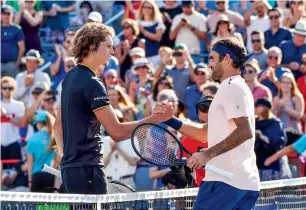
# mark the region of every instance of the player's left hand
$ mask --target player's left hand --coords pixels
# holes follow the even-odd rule
[[[208,154],[208,150],[201,150],[201,152],[195,153],[188,159],[187,164],[188,167],[194,169],[199,169],[203,167],[210,159]]]

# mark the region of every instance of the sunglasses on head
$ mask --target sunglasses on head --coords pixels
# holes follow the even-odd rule
[[[270,20],[275,19],[277,19],[281,16],[277,15],[275,16],[269,16],[269,18]]]
[[[142,69],[147,68],[147,66],[143,65],[145,66],[141,66],[135,67],[135,69],[136,71]]]
[[[274,56],[270,55],[269,57],[268,55],[268,59],[271,59],[278,60],[279,57],[278,56]]]
[[[4,87],[6,86],[0,88],[3,90],[7,90],[11,91],[15,88],[11,87]]]
[[[203,113],[208,113],[209,109],[209,105],[206,103],[202,103],[198,105],[197,104],[197,108],[196,106],[197,110],[198,110]]]
[[[216,2],[216,5],[225,4],[225,2],[223,1],[220,1]]]
[[[195,72],[195,75],[199,75],[204,76],[206,74],[203,72]]]
[[[158,84],[166,86],[170,86],[170,83],[168,82],[161,82]]]
[[[125,25],[121,28],[126,29],[128,29],[132,26],[128,25]]]
[[[256,71],[249,69],[251,70],[246,70],[245,73],[250,74],[252,74]]]
[[[56,97],[50,97],[52,98],[48,98],[44,99],[44,101],[49,102],[55,102],[56,101]]]
[[[252,39],[252,43],[261,43],[261,40],[259,39]]]

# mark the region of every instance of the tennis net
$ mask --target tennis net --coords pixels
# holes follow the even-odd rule
[[[193,208],[193,204],[198,190],[197,188],[190,188],[192,189],[156,191],[122,194],[114,194],[97,196],[93,195],[81,195],[36,193],[1,192],[1,210],[91,210],[130,210],[134,209],[141,210],[188,210]],[[260,196],[256,205],[256,210],[272,210],[285,209],[302,210],[306,209],[306,177],[302,178],[283,180],[264,182],[261,183],[261,187]]]

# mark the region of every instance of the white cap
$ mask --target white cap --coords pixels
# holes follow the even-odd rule
[[[90,12],[88,16],[88,20],[89,19],[95,22],[101,22],[102,24],[102,16],[99,12],[93,11],[94,12]]]
[[[131,49],[129,54],[130,56],[131,57],[137,55],[142,56],[140,57],[145,57],[145,52],[143,48],[137,47],[135,47]]]

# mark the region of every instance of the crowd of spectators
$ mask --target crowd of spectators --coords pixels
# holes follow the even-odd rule
[[[60,158],[56,150],[52,125],[60,103],[61,84],[66,75],[76,64],[73,58],[68,56],[68,50],[76,30],[88,21],[104,22],[113,27],[117,35],[113,40],[115,54],[111,57],[107,66],[100,66],[97,72],[107,88],[110,102],[121,122],[127,122],[144,118],[150,115],[155,103],[166,99],[173,102],[177,117],[187,120],[199,121],[194,104],[204,95],[216,94],[220,81],[212,81],[211,71],[207,66],[211,43],[215,40],[226,37],[235,37],[244,44],[249,54],[245,70],[242,75],[253,94],[256,117],[256,139],[255,150],[261,181],[289,178],[303,176],[301,167],[305,167],[301,160],[302,156],[289,162],[287,155],[270,165],[264,163],[266,159],[296,139],[306,130],[306,4],[305,0],[248,0],[182,1],[168,0],[160,1],[144,0],[122,1],[75,1],[1,0],[1,161],[1,177],[2,189],[40,192],[61,182],[50,175],[41,171],[41,165],[46,164],[58,169],[60,162]],[[104,163],[108,179],[127,183],[139,191],[163,189],[160,179],[167,173],[168,169],[155,167],[139,159],[128,141],[114,143],[104,131]],[[109,23],[107,22],[121,11],[124,11],[123,16]],[[177,133],[179,138],[184,137]]]

